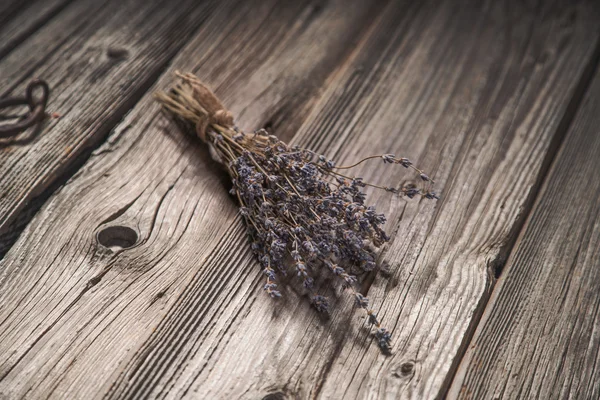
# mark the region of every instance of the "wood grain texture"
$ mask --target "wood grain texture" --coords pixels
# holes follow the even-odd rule
[[[39,213],[0,264],[0,393],[11,397],[98,398],[114,386],[114,393],[121,393],[121,378],[132,372],[127,368],[145,354],[154,332],[169,311],[186,296],[199,277],[223,266],[212,255],[223,249],[224,239],[233,235],[238,241],[243,230],[219,170],[202,145],[182,134],[158,112],[158,106],[146,95],[101,148],[94,152],[89,162]],[[356,1],[350,5],[347,0],[332,2],[257,1],[222,5],[205,22],[159,85],[165,89],[173,83],[172,68],[192,69],[209,80],[244,125],[269,125],[287,135],[295,131],[343,60],[347,58],[382,6],[378,3]],[[98,244],[95,234],[112,225],[126,225],[136,230],[140,240],[130,250],[114,252]],[[234,268],[220,276],[239,272],[252,275],[252,279],[239,281],[247,286],[258,273],[254,265],[248,263],[247,247],[235,246],[245,253],[246,270]],[[198,288],[214,291],[228,285],[221,298],[229,302],[238,280],[224,280],[219,286]],[[263,295],[252,285],[247,291],[263,300]],[[156,395],[162,390],[157,386],[147,386]],[[146,396],[145,387],[133,395]],[[42,251],[34,256],[34,247]],[[178,339],[172,345],[186,343]],[[209,301],[212,294],[199,301]]]
[[[443,394],[493,284],[492,266],[503,261],[544,171],[544,164],[598,40],[597,14],[590,1],[561,6],[547,1],[531,9],[526,3],[507,7],[497,2],[451,2],[439,7],[413,2],[359,3],[349,8],[347,1],[310,5],[286,2],[217,9],[173,66],[192,70],[209,82],[246,128],[270,125],[276,133],[347,163],[367,153],[390,152],[409,156],[434,175],[444,197],[437,203],[404,200],[374,192],[369,199],[388,215],[393,239],[381,256],[391,272],[364,285],[385,324],[394,331],[394,355],[385,358],[378,351],[365,324],[345,293],[331,293],[335,306],[329,320],[321,320],[301,294],[287,288],[280,302],[273,302],[260,290],[263,282],[248,247],[234,201],[227,194],[227,181],[202,147],[179,133],[146,96],[86,165],[38,214],[0,265],[0,344],[0,392],[13,396],[94,398],[432,398]],[[115,252],[98,245],[95,234],[112,225],[134,228],[140,239],[133,247]],[[399,183],[409,180],[404,171],[374,164],[357,171],[370,180]],[[172,77],[165,76],[158,87],[168,87]]]
[[[597,10],[592,3],[577,3],[568,7],[547,3],[532,9],[523,4],[507,7],[491,1],[480,5],[454,2],[440,8],[426,7],[404,10],[388,10],[364,48],[332,84],[297,140],[309,147],[328,152],[343,162],[356,159],[368,149],[369,153],[389,152],[415,157],[421,167],[432,172],[444,196],[438,204],[411,202],[407,204],[379,193],[370,198],[398,224],[389,226],[395,237],[381,259],[391,267],[391,276],[376,278],[368,293],[384,322],[394,331],[395,355],[386,358],[378,353],[364,322],[357,323],[360,310],[346,323],[344,313],[350,310],[352,301],[345,296],[344,307],[325,332],[305,333],[300,322],[283,326],[275,337],[290,346],[284,351],[268,351],[282,375],[279,385],[303,396],[330,398],[431,398],[442,396],[474,324],[493,284],[493,266],[504,262],[506,251],[529,207],[531,191],[536,186],[545,161],[575,88],[573,76],[580,77],[584,64],[592,57],[598,39]],[[189,386],[203,394],[225,382],[236,385],[230,371],[240,371],[240,361],[233,363],[227,355],[242,351],[244,340],[238,338],[239,347],[223,351],[212,367]],[[314,360],[302,358],[311,353],[295,350],[307,346],[320,355],[330,350],[335,358],[322,370],[314,373]],[[403,173],[365,166],[362,171],[365,178],[398,182]],[[256,348],[256,357],[245,365],[247,371],[265,353]],[[249,331],[254,321],[247,317],[238,334]],[[344,326],[344,339],[334,336],[335,326]],[[271,342],[272,329],[255,342]],[[388,44],[387,48],[373,50],[379,42]],[[290,337],[295,330],[299,332],[294,343]]]
[[[4,96],[11,94],[22,95],[29,80],[39,76],[49,83],[52,93],[46,110],[60,114],[61,118],[48,120],[37,128],[25,132],[14,138],[0,141],[0,240],[9,243],[11,238],[1,239],[19,230],[14,223],[22,213],[29,213],[28,206],[65,174],[103,140],[110,131],[156,79],[165,66],[192,34],[214,6],[212,2],[198,3],[191,0],[181,0],[160,4],[139,0],[99,2],[82,0],[72,4],[0,61],[0,93]]]
[[[4,1],[0,8],[0,38],[2,38],[0,45],[0,59],[15,48],[34,32],[40,28],[64,9],[72,0],[38,0],[33,2],[17,1]]]
[[[529,398],[552,399],[600,399],[600,243],[600,181],[597,177],[600,166],[600,115],[600,73],[598,73],[569,131],[513,253],[496,287],[453,383],[449,398],[482,399],[514,399]]]

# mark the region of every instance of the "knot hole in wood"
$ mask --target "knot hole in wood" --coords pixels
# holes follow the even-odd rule
[[[129,55],[129,51],[127,49],[116,47],[109,47],[106,51],[106,56],[107,54],[108,58],[116,61],[119,61],[127,59]]]
[[[124,226],[115,225],[113,226],[109,226],[102,229],[97,233],[97,240],[99,244],[114,251],[117,251],[129,248],[135,245],[138,240],[138,233],[132,228]]]
[[[413,377],[415,373],[415,362],[411,361],[408,361],[403,363],[391,373],[396,378],[404,379],[407,380],[411,380]]]

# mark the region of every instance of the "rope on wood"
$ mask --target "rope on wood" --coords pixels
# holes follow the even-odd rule
[[[184,83],[188,84],[192,90],[192,95],[202,113],[197,115],[196,129],[196,133],[201,140],[207,143],[206,134],[210,125],[218,125],[225,128],[232,129],[234,126],[234,120],[233,115],[230,111],[226,109],[210,88],[193,75],[188,73],[184,75],[176,71],[176,75],[180,77]]]

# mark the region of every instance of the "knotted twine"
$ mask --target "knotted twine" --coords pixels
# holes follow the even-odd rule
[[[183,84],[189,85],[192,90],[192,94],[195,104],[192,106],[201,112],[196,114],[196,123],[195,128],[197,136],[204,142],[207,143],[207,132],[211,125],[215,125],[232,130],[234,126],[234,120],[233,115],[230,111],[226,109],[210,88],[193,75],[188,73],[183,75],[178,70],[175,74],[182,79]]]

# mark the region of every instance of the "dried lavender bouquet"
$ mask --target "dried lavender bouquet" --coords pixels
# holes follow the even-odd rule
[[[328,312],[328,299],[314,291],[314,277],[323,273],[329,273],[354,295],[357,305],[367,313],[369,323],[376,327],[374,334],[382,351],[390,352],[391,333],[381,325],[375,313],[369,306],[369,300],[356,289],[357,279],[351,270],[372,271],[377,266],[375,249],[390,239],[382,228],[386,220],[385,216],[376,212],[375,207],[365,205],[364,187],[369,186],[407,197],[422,196],[429,199],[439,198],[431,189],[432,180],[407,159],[388,154],[367,157],[350,166],[338,166],[324,156],[297,146],[290,146],[264,130],[246,133],[235,127],[232,114],[225,108],[208,87],[192,74],[176,73],[181,82],[168,93],[158,92],[154,97],[172,114],[194,125],[199,138],[208,144],[212,156],[225,167],[232,179],[233,186],[230,192],[237,199],[252,242],[252,249],[260,262],[265,279],[264,289],[273,299],[282,296],[277,286],[278,278],[291,272],[297,275],[318,312]],[[381,159],[384,163],[395,164],[415,170],[425,187],[421,189],[411,186],[399,188],[375,185],[348,175],[344,172],[370,159]]]

